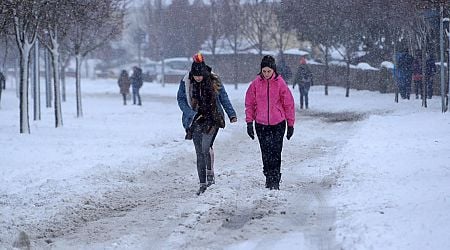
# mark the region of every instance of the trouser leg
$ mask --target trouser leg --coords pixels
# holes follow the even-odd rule
[[[415,80],[414,83],[414,87],[416,99],[420,98],[419,97],[419,93],[421,92],[422,84],[422,80]]]
[[[142,105],[140,93],[139,92],[139,88],[137,92],[138,100],[138,105]]]
[[[214,153],[213,144],[216,137],[219,129],[217,128],[215,128],[213,132],[212,131],[213,135],[210,145],[209,154],[210,152],[211,164],[209,165],[207,165],[207,172],[206,170],[207,177],[207,181],[208,185],[210,185],[215,184],[214,167]]]
[[[279,187],[280,176],[281,162],[281,155],[283,144],[283,137],[285,132],[286,126],[286,122],[284,121],[276,125],[263,125],[256,123],[255,127],[259,142],[262,155],[263,167],[263,172],[266,177],[266,187],[278,189]]]
[[[303,87],[299,87],[300,91],[300,108],[303,109],[304,98],[305,92],[304,88]]]
[[[305,96],[305,108],[308,109],[308,93],[306,93]]]
[[[406,98],[409,99],[410,99],[411,87],[411,76],[410,76],[406,78],[406,83],[405,90]]]
[[[427,84],[427,95],[429,99],[431,99],[433,95],[433,81],[430,79]]]
[[[200,184],[206,184],[207,169],[211,169],[211,160],[210,147],[213,136],[213,134],[207,134],[202,132],[201,126],[194,126],[193,131],[193,141],[195,148],[197,159],[197,170]]]

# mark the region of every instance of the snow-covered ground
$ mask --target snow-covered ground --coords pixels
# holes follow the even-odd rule
[[[284,144],[281,191],[265,190],[258,142],[248,139],[245,130],[243,99],[247,84],[240,84],[238,90],[227,84],[227,91],[238,114],[238,124],[229,124],[220,131],[215,143],[216,183],[200,196],[195,195],[198,185],[192,141],[185,141],[176,99],[177,85],[145,84],[142,90],[143,106],[122,105],[115,80],[82,80],[84,118],[76,118],[73,82],[69,78],[67,103],[63,103],[64,127],[54,128],[53,110],[43,107],[42,121],[34,121],[30,104],[31,134],[19,134],[19,120],[18,101],[11,86],[3,93],[0,114],[0,249],[11,249],[21,230],[27,234],[34,249],[450,249],[448,234],[450,228],[450,114],[441,114],[440,97],[430,99],[428,108],[422,108],[419,100],[403,100],[395,104],[393,94],[351,90],[350,98],[345,98],[345,89],[331,87],[329,96],[323,95],[323,86],[314,86],[310,93],[310,110],[297,112],[294,138]],[[295,101],[299,99],[298,90],[294,90]]]

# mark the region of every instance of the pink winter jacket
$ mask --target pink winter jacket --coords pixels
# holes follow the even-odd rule
[[[287,119],[288,126],[294,126],[295,118],[295,108],[294,99],[290,90],[281,76],[275,78],[275,74],[268,80],[259,75],[251,82],[247,90],[245,98],[245,103],[246,123],[255,121],[260,124],[267,125],[275,125]]]

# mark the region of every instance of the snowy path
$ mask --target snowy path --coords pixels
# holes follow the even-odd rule
[[[198,186],[195,165],[195,154],[192,142],[183,140],[180,131],[167,136],[167,131],[156,131],[150,128],[148,136],[131,138],[143,152],[125,152],[118,161],[112,160],[107,150],[99,150],[95,156],[96,163],[83,167],[88,170],[77,173],[74,179],[49,179],[37,188],[13,192],[5,196],[4,203],[16,210],[2,212],[10,219],[2,221],[8,240],[14,239],[16,230],[23,230],[31,237],[32,245],[40,249],[238,249],[244,248],[265,249],[284,249],[283,244],[296,244],[307,249],[339,249],[335,236],[336,208],[329,205],[330,191],[336,183],[340,170],[333,159],[357,127],[356,120],[362,119],[361,114],[343,113],[337,114],[308,111],[297,112],[297,122],[294,137],[285,143],[283,154],[281,191],[265,190],[258,142],[250,139],[246,136],[242,101],[233,100],[239,119],[238,124],[227,124],[226,129],[220,131],[215,144],[216,160],[216,183],[200,196],[195,195]],[[159,96],[143,95],[144,108],[129,116],[139,122],[139,115],[152,116],[157,120],[163,118],[178,125],[180,113],[173,98]],[[118,133],[116,126],[109,131],[106,127],[91,142],[99,143],[98,147],[119,147],[103,138]],[[88,94],[85,99],[96,98],[117,105],[117,94]],[[110,123],[120,121],[123,111],[130,112],[128,106],[111,114],[106,114]],[[168,108],[148,111],[146,107],[163,105]],[[91,143],[84,141],[87,147]],[[164,114],[170,112],[170,117]],[[307,131],[321,131],[312,133]]]
[[[43,109],[42,121],[30,121],[32,134],[19,135],[17,100],[14,89],[7,89],[2,97],[0,120],[0,248],[10,250],[21,230],[28,235],[33,249],[299,249],[449,249],[448,234],[449,187],[448,148],[450,123],[448,114],[441,114],[440,98],[430,99],[428,109],[421,107],[420,100],[403,100],[395,105],[393,95],[364,91],[353,91],[351,98],[344,98],[345,89],[331,87],[329,96],[323,96],[323,86],[314,86],[310,92],[312,110],[298,112],[294,137],[284,143],[281,191],[265,190],[258,143],[247,138],[242,105],[245,88],[227,90],[238,113],[239,122],[222,129],[216,141],[216,184],[199,197],[194,194],[198,186],[195,165],[195,152],[191,141],[185,141],[175,97],[177,86],[169,85],[163,88],[156,84],[144,85],[144,106],[121,105],[115,81],[95,80],[84,84],[84,118],[76,118],[74,95],[68,95],[68,101],[63,104],[65,127],[54,129],[53,109]]]
[[[216,160],[216,184],[209,188],[205,194],[198,197],[194,194],[198,186],[195,168],[195,154],[186,148],[193,148],[190,141],[174,141],[161,145],[153,145],[165,154],[162,159],[146,163],[130,162],[132,164],[143,164],[144,171],[135,176],[123,176],[125,184],[110,193],[104,194],[102,201],[93,202],[93,208],[79,210],[79,216],[88,218],[86,222],[72,226],[71,233],[58,236],[52,240],[51,246],[55,248],[102,248],[121,249],[125,248],[142,249],[211,249],[236,248],[250,246],[260,249],[271,249],[275,247],[282,247],[283,240],[294,241],[311,249],[337,249],[333,228],[335,223],[336,209],[328,205],[329,189],[334,186],[340,166],[335,166],[332,159],[338,150],[355,128],[351,122],[325,122],[321,119],[324,114],[304,112],[298,114],[300,121],[297,126],[294,138],[290,141],[285,141],[283,164],[283,181],[280,192],[265,190],[258,143],[247,138],[241,123],[237,125],[227,125],[226,129],[221,131],[215,144]],[[324,136],[313,138],[303,132],[311,129],[321,130]],[[243,110],[242,103],[235,103],[236,110]],[[239,114],[242,124],[243,114]]]

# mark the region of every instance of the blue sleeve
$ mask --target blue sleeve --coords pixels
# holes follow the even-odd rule
[[[188,128],[190,127],[193,121],[193,119],[197,112],[194,111],[189,105],[187,99],[186,93],[185,82],[181,79],[177,95],[177,99],[178,105],[183,114],[182,119],[183,127],[187,129]]]
[[[236,113],[230,101],[224,85],[222,83],[222,87],[220,88],[219,95],[219,100],[222,106],[230,119],[233,117],[236,117]]]

